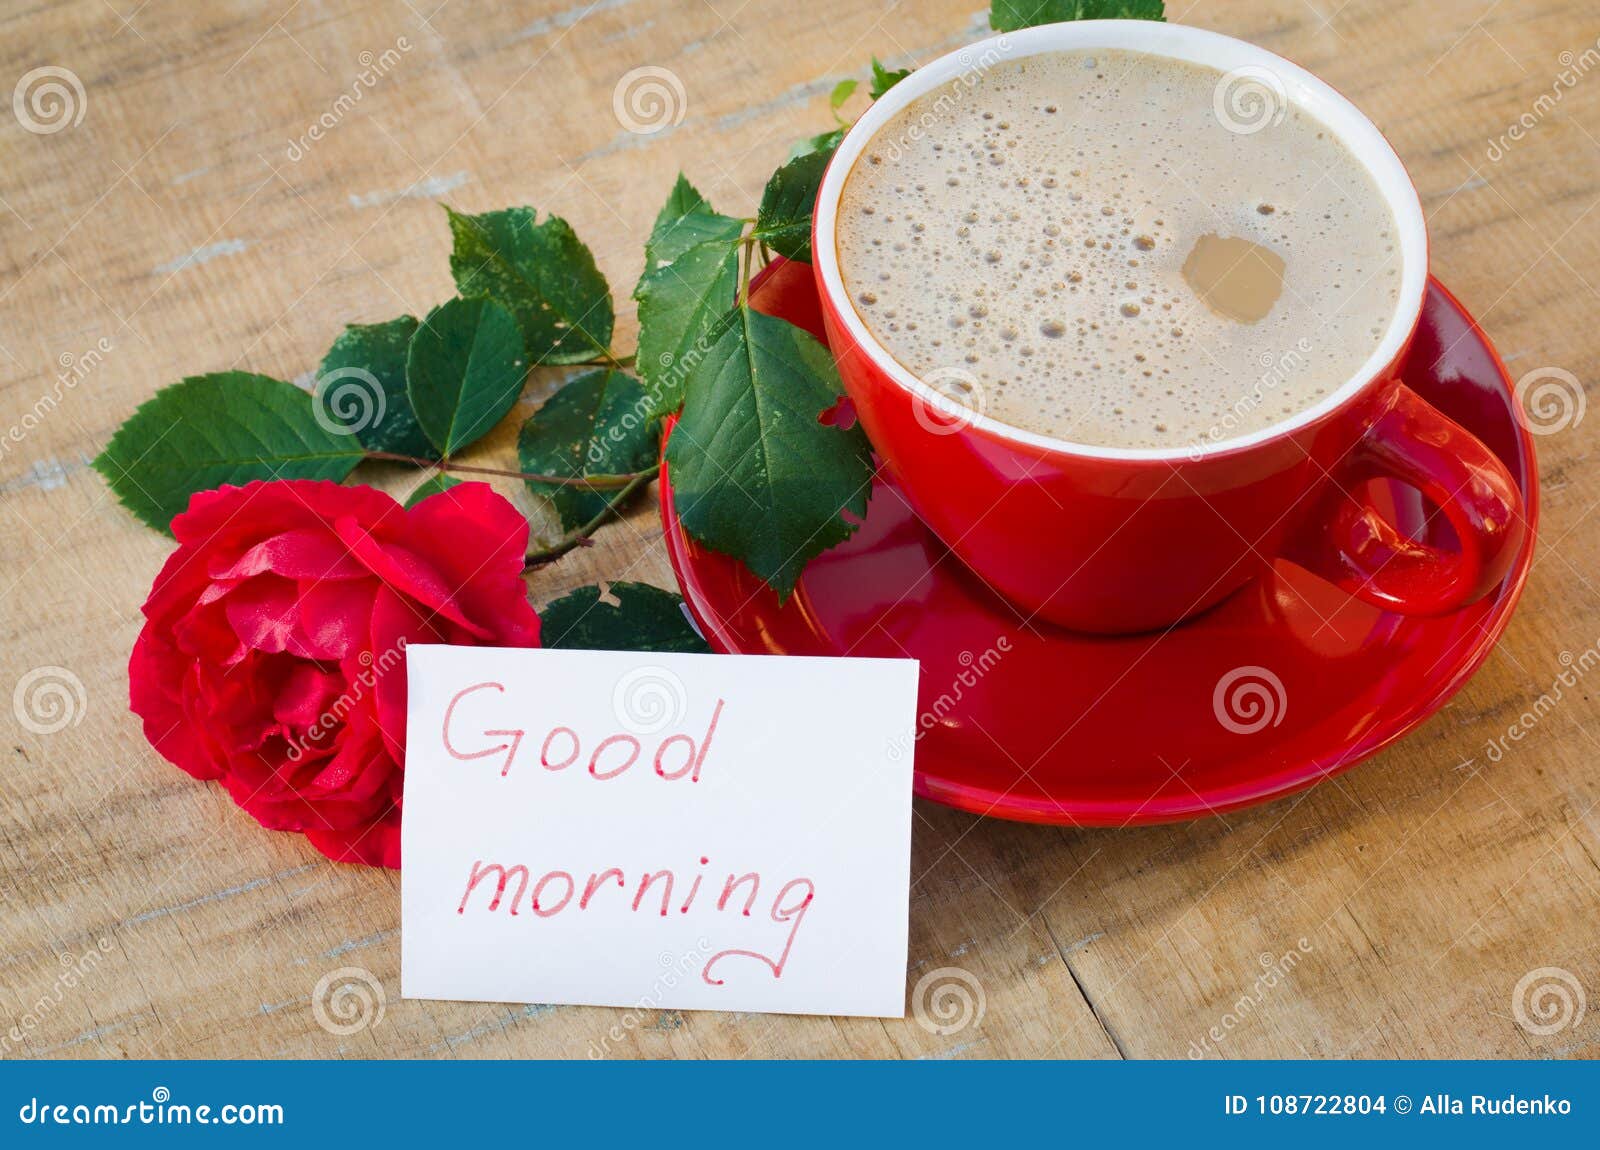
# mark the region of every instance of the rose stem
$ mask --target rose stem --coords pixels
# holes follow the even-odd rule
[[[635,475],[601,511],[590,520],[562,536],[559,540],[547,547],[528,552],[525,558],[525,568],[535,567],[549,562],[578,547],[587,545],[588,539],[598,528],[619,512],[622,505],[635,491],[649,483],[659,471],[659,464]]]
[[[742,308],[748,306],[749,292],[756,241],[753,235],[745,237],[741,242],[743,247],[741,277],[741,281],[738,298],[738,305]]]
[[[647,480],[654,477],[658,467],[652,467],[641,472],[610,475],[564,476],[462,464],[447,460],[432,460],[384,451],[368,451],[364,455],[366,459],[406,463],[423,469],[498,476],[555,485],[587,488],[593,490],[610,490],[629,487],[641,478]]]
[[[600,354],[593,359],[581,362],[571,366],[603,366],[615,369],[622,369],[632,366],[636,360],[636,355],[615,356],[608,351]]]

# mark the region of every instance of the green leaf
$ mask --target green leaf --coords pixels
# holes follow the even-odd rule
[[[405,508],[410,509],[425,499],[459,485],[462,481],[442,472],[436,472],[416,487],[410,494],[404,504]]]
[[[550,649],[623,650],[658,652],[709,653],[711,649],[686,618],[681,596],[648,584],[618,581],[609,585],[582,587],[547,605],[541,613],[541,644]]]
[[[406,371],[408,396],[422,430],[444,456],[451,456],[489,432],[515,403],[521,391],[527,368],[521,333],[511,313],[494,300],[456,298],[432,309],[410,342]]]
[[[450,264],[459,293],[464,297],[491,297],[511,310],[521,328],[530,360],[535,364],[569,364],[598,358],[608,353],[615,321],[610,289],[589,251],[565,220],[552,214],[537,224],[535,208],[517,207],[470,216],[446,208],[454,241]]]
[[[682,405],[685,376],[709,346],[709,333],[734,304],[737,288],[737,243],[743,228],[741,221],[717,214],[680,173],[676,186],[659,214],[646,247],[646,268],[634,291],[640,328],[636,364],[646,385],[648,413],[653,416],[668,414]]]
[[[858,81],[852,78],[840,81],[832,90],[830,94],[830,107],[835,113],[846,102],[858,87]]]
[[[871,60],[872,75],[869,89],[871,97],[874,101],[878,100],[894,86],[910,74],[910,69],[891,70],[886,68],[874,54]]]
[[[855,527],[842,513],[864,516],[872,477],[871,448],[859,426],[846,430],[821,424],[817,417],[834,403],[841,389],[829,350],[807,333],[782,320],[742,307],[726,318],[710,351],[691,375],[683,415],[672,434],[667,451],[679,519],[690,534],[708,546],[738,558],[786,599],[808,559],[849,537]]]
[[[626,474],[644,470],[656,464],[659,452],[658,423],[646,410],[645,391],[633,377],[619,371],[601,369],[583,374],[562,387],[522,426],[517,448],[521,470],[570,477]],[[551,501],[559,515],[563,529],[570,532],[593,518],[623,497],[620,491],[592,491],[570,486],[530,482],[528,488]]]
[[[825,152],[831,154],[843,140],[848,127],[841,127],[801,140],[791,147],[786,162],[816,152]]]
[[[706,199],[680,174],[667,200],[659,212],[646,243],[646,271],[670,263],[697,246],[711,242],[730,243],[729,234],[730,225],[737,225],[738,221],[717,213]]]
[[[811,152],[791,160],[774,172],[765,188],[753,235],[787,258],[810,262],[812,213],[817,192],[832,154],[832,150]]]
[[[1103,19],[1142,19],[1160,21],[1165,20],[1163,0],[993,0],[990,15],[990,25],[993,30],[1007,32],[1044,24],[1080,20]]]
[[[364,456],[358,438],[317,413],[309,394],[289,383],[249,372],[227,372],[186,378],[161,390],[128,417],[93,464],[129,510],[156,530],[169,531],[172,518],[187,507],[191,494],[228,484],[241,485],[257,479],[344,479]]]
[[[419,323],[414,317],[407,315],[384,323],[347,326],[322,359],[314,394],[325,410],[344,420],[368,449],[429,458],[436,453],[417,423],[406,394],[405,372],[408,344]]]

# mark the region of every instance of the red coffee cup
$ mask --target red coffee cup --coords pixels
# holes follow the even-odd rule
[[[1484,444],[1407,388],[1397,373],[1420,317],[1429,264],[1426,223],[1415,186],[1387,140],[1359,110],[1314,75],[1264,49],[1208,31],[1149,21],[1088,21],[1045,26],[997,36],[948,55],[914,72],[871,106],[840,144],[819,191],[813,224],[813,261],[829,341],[861,422],[904,497],[935,534],[991,588],[1025,614],[1090,632],[1119,633],[1164,627],[1213,606],[1283,557],[1366,601],[1403,614],[1448,613],[1485,595],[1506,573],[1526,531],[1520,495],[1509,473]],[[1207,65],[1224,73],[1215,104],[1218,116],[1281,115],[1286,100],[1323,121],[1366,167],[1394,217],[1402,268],[1396,308],[1377,349],[1356,374],[1318,403],[1262,431],[1236,435],[1221,426],[1204,442],[1174,449],[1131,449],[1081,445],[1013,427],[957,402],[898,363],[871,334],[843,289],[835,238],[839,197],[851,168],[882,127],[911,102],[936,90],[964,100],[989,66],[1040,52],[1125,49]],[[1414,540],[1394,529],[1367,494],[1372,479],[1392,479],[1417,488],[1446,516],[1457,542],[1449,550]]]

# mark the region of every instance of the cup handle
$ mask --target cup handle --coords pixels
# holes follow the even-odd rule
[[[1386,610],[1409,615],[1436,615],[1451,612],[1484,596],[1502,580],[1522,545],[1527,527],[1519,487],[1500,460],[1478,439],[1402,384],[1396,384],[1385,408],[1352,449],[1330,472],[1328,490],[1282,555],[1326,579],[1352,595]],[[1445,514],[1459,542],[1459,549],[1447,550],[1408,538],[1393,526],[1365,496],[1364,480],[1386,477],[1416,487]]]

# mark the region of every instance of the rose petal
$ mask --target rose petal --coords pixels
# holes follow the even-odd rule
[[[148,620],[166,620],[187,612],[210,582],[198,549],[180,547],[167,557],[151,588],[151,592],[141,609]]]
[[[278,480],[252,482],[242,487],[228,485],[192,496],[187,510],[173,519],[172,530],[180,544],[206,547],[210,553],[236,543],[248,547],[267,537],[298,528],[330,524],[339,516],[351,516],[375,529],[392,518],[396,530],[405,522],[400,505],[385,493],[366,486],[347,486],[329,481]]]
[[[359,831],[347,831],[307,830],[306,837],[317,850],[332,861],[397,869],[401,866],[400,841],[400,812],[398,805],[380,821]]]
[[[271,653],[285,652],[307,658],[317,657],[299,627],[298,589],[294,583],[272,575],[263,575],[250,580],[233,591],[222,603],[229,625],[245,646]]]
[[[406,511],[406,542],[433,561],[445,578],[458,587],[471,587],[486,577],[521,576],[530,534],[526,517],[485,482],[463,483],[424,500]]]
[[[368,572],[349,552],[347,547],[328,529],[308,527],[280,533],[252,547],[230,565],[219,558],[210,565],[210,575],[215,580],[235,580],[270,572],[289,579],[339,580],[365,577]]]
[[[413,643],[440,643],[444,637],[417,607],[385,587],[379,590],[374,601],[371,627],[375,647],[381,652],[400,650]],[[404,740],[406,716],[406,675],[391,670],[377,678],[374,695],[376,721],[386,745],[397,762],[404,762]]]
[[[326,672],[309,663],[299,663],[292,669],[285,685],[273,701],[273,715],[285,727],[303,731],[319,724],[332,702],[340,696],[344,686],[343,676]]]
[[[484,483],[464,483],[428,498],[407,511],[408,542],[427,558],[457,590],[456,600],[468,615],[494,632],[494,642],[507,646],[537,646],[539,633],[538,616],[527,599],[522,577],[529,534],[527,519],[508,501]]]
[[[320,810],[331,810],[336,803],[361,808],[364,816],[371,813],[365,805],[382,791],[386,802],[391,781],[399,775],[399,767],[389,752],[370,717],[363,713],[359,719],[353,720],[337,753],[310,782],[300,789],[307,798],[316,802]],[[343,825],[341,821],[329,820],[336,825]]]
[[[310,648],[321,658],[339,660],[367,643],[372,603],[379,582],[370,579],[346,580],[301,584],[299,603],[301,629]]]
[[[335,529],[354,555],[387,585],[449,620],[465,627],[481,638],[488,638],[492,633],[468,620],[454,602],[450,587],[435,569],[419,555],[396,543],[381,543],[352,518],[342,517],[335,523]]]
[[[203,603],[171,624],[168,630],[180,650],[194,659],[213,665],[226,666],[236,663],[248,653],[249,647],[241,642],[238,635],[229,622],[224,607]]]
[[[159,638],[148,624],[136,640],[129,662],[130,708],[142,718],[145,736],[152,746],[169,761],[197,779],[215,779],[223,773],[223,766],[214,758],[199,731],[188,722],[182,705],[181,684],[173,680],[171,668],[182,661],[178,652]]]

